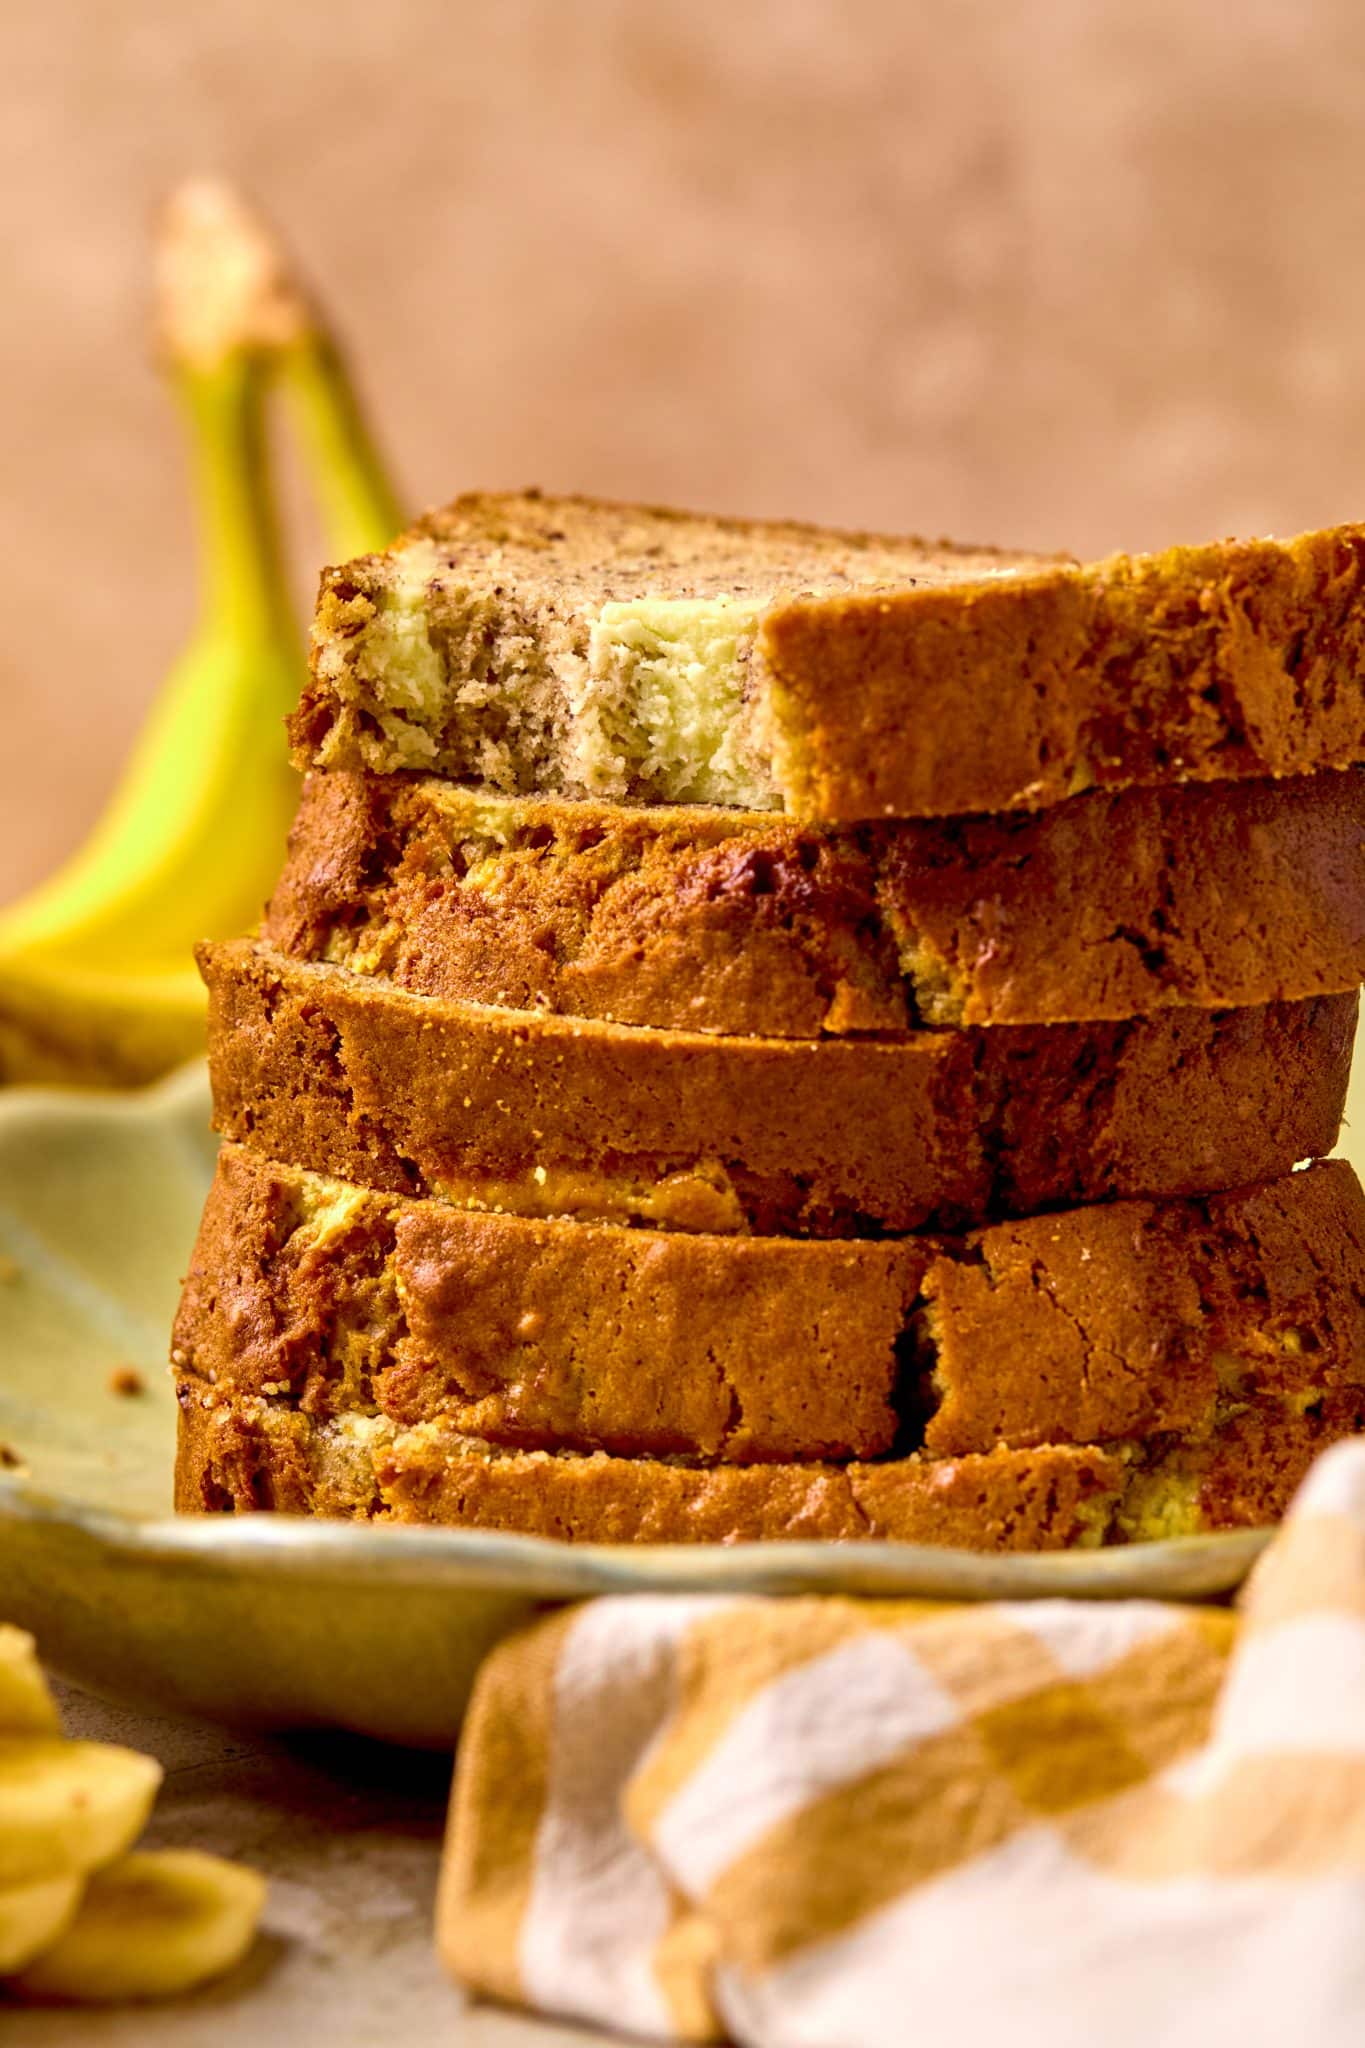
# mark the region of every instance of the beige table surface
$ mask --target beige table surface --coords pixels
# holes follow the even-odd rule
[[[68,1688],[58,1688],[71,1734],[124,1742],[158,1756],[167,1771],[147,1842],[208,1848],[251,1863],[271,1880],[264,1932],[251,1958],[231,1977],[195,1997],[165,2005],[83,2012],[0,2009],[0,2035],[7,2048],[82,2048],[86,2042],[117,2048],[320,2048],[401,2048],[438,2043],[467,2048],[602,2048],[603,2035],[543,2024],[489,2008],[471,2009],[440,1972],[431,1949],[431,1921],[449,1770],[445,1760],[322,1735],[262,1744],[194,1723],[129,1714]]]

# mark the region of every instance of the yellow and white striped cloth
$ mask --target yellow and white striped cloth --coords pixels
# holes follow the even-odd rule
[[[1321,1460],[1251,1582],[1240,1613],[1153,1603],[1035,1602],[970,1607],[844,1599],[610,1598],[551,1616],[499,1647],[481,1673],[458,1763],[439,1913],[441,1953],[465,1985],[498,1999],[639,2034],[798,2048],[888,2048],[901,2043],[1210,2048],[1210,2043],[1355,2048],[1365,2043],[1365,1443],[1351,1443]]]

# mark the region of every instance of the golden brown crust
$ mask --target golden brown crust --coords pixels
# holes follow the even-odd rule
[[[1036,814],[820,829],[768,815],[692,807],[635,808],[551,799],[494,799],[426,777],[310,776],[263,933],[282,953],[375,975],[416,993],[661,1027],[764,1037],[906,1031],[919,1025],[1037,1023],[1126,1018],[1169,1006],[1226,1007],[1349,991],[1365,977],[1365,769],[1284,781],[1094,793]]]
[[[513,1531],[574,1542],[653,1543],[880,1539],[997,1551],[1055,1549],[1206,1529],[1261,1525],[1278,1518],[1318,1450],[1362,1426],[1362,1402],[1342,1396],[1302,1415],[1270,1402],[1243,1412],[1218,1436],[1192,1445],[1176,1435],[1118,1447],[1050,1446],[941,1460],[919,1456],[843,1466],[808,1464],[697,1467],[649,1460],[531,1451],[500,1452],[434,1423],[405,1431],[377,1418],[322,1422],[250,1397],[224,1397],[182,1380],[175,1502],[179,1512],[279,1512]]]
[[[441,1418],[467,1434],[527,1446],[565,1444],[662,1455],[679,1452],[738,1461],[877,1454],[895,1441],[899,1347],[932,1248],[914,1241],[826,1243],[665,1233],[473,1213],[346,1188],[270,1162],[225,1144],[188,1274],[173,1340],[179,1368],[207,1384],[282,1396],[316,1417],[370,1408],[405,1426]]]
[[[181,1513],[266,1510],[388,1521],[498,1528],[564,1540],[615,1543],[887,1539],[1002,1550],[1063,1547],[1088,1535],[1090,1513],[1103,1512],[1119,1492],[1122,1466],[1104,1451],[1075,1447],[946,1462],[907,1459],[884,1468],[806,1464],[694,1467],[637,1459],[516,1451],[499,1454],[437,1425],[401,1432],[386,1424],[322,1423],[259,1401],[215,1397],[182,1381],[175,1503]]]
[[[802,601],[775,608],[761,628],[756,659],[765,667],[787,767],[785,808],[801,817],[929,816],[1051,805],[1087,787],[1295,775],[1365,759],[1365,527],[1347,526],[1280,541],[1223,542],[952,587]]]
[[[1365,1386],[1365,1195],[1347,1163],[1332,1160],[1263,1185],[1192,1201],[1100,1205],[996,1225],[973,1234],[953,1255],[936,1257],[926,1273],[917,1321],[924,1367],[933,1375],[924,1443],[937,1453],[984,1451],[999,1439],[1018,1445],[1140,1437],[1171,1431],[1206,1437],[1242,1405],[1276,1398],[1306,1405]]]
[[[420,998],[238,942],[201,951],[210,997],[210,1056],[218,1128],[274,1157],[395,1193],[436,1193],[472,1205],[758,1234],[873,1235],[964,1224],[1113,1196],[1190,1194],[1279,1176],[1300,1160],[1330,1151],[1339,1128],[1357,1005],[1354,995],[1228,1012],[1177,1010],[1129,1023],[932,1033],[896,1040],[769,1041],[650,1031]]]
[[[1175,1432],[1207,1437],[1235,1406],[1271,1395],[1308,1402],[1365,1383],[1365,1195],[1345,1162],[1328,1162],[1266,1186],[1197,1201],[1103,1205],[988,1228],[965,1239],[836,1243],[688,1236],[474,1213],[353,1189],[224,1145],[174,1329],[177,1369],[205,1386],[283,1400],[316,1418],[376,1412],[402,1428],[433,1421],[496,1444],[741,1461],[868,1458],[923,1446],[937,1455]]]
[[[1295,775],[1365,760],[1365,529],[1350,525],[1285,541],[1222,542],[1085,566],[762,524],[705,520],[580,500],[514,495],[459,499],[388,552],[327,573],[319,601],[312,678],[291,727],[299,766],[414,767],[511,790],[589,795],[562,744],[571,693],[563,686],[536,742],[521,752],[496,737],[518,692],[519,670],[502,675],[487,649],[504,640],[514,662],[541,637],[553,670],[560,627],[570,662],[586,661],[591,619],[603,600],[732,589],[768,603],[747,666],[747,702],[766,706],[770,756],[758,764],[774,805],[797,817],[833,821],[1042,808],[1090,787]],[[418,567],[424,661],[439,671],[430,702],[417,704],[399,655],[369,629]],[[474,668],[482,718],[472,727],[459,700]],[[397,717],[396,739],[380,732],[375,707]],[[458,591],[459,626],[446,616]]]

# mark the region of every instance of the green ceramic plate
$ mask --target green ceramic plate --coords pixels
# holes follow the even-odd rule
[[[821,1590],[957,1598],[1059,1595],[1198,1597],[1234,1588],[1265,1540],[1258,1531],[1096,1553],[991,1558],[898,1545],[651,1548],[576,1547],[484,1532],[360,1528],[280,1519],[177,1519],[169,1510],[175,1410],[164,1361],[175,1297],[212,1167],[206,1082],[194,1068],[141,1095],[117,1097],[22,1090],[0,1096],[0,1594],[0,1616],[33,1629],[54,1667],[115,1697],[263,1728],[334,1724],[405,1742],[448,1743],[460,1717],[477,1661],[492,1641],[541,1605],[603,1592]],[[143,1390],[118,1392],[117,1376],[132,1369]]]

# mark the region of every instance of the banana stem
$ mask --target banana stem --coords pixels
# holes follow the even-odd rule
[[[294,643],[297,631],[287,590],[280,533],[269,477],[264,401],[265,373],[259,359],[242,351],[209,366],[178,365],[173,378],[190,423],[190,457],[200,530],[201,581],[206,622],[245,639],[286,647]]]
[[[385,547],[406,522],[323,310],[303,288],[277,236],[233,187],[218,180],[192,180],[178,188],[168,203],[158,243],[158,329],[164,353],[190,398],[191,408],[203,407],[210,440],[216,407],[231,419],[233,402],[256,397],[245,364],[267,365],[280,379],[305,451],[334,559],[344,559]],[[244,410],[234,426],[251,453],[245,470],[254,482],[264,473],[257,447],[259,416]],[[204,477],[206,503],[221,495],[212,472]],[[244,524],[230,504],[223,511],[229,528]],[[255,507],[250,519],[264,533],[264,514]]]
[[[295,425],[304,445],[311,480],[318,495],[329,547],[335,559],[341,560],[385,548],[406,521],[340,353],[327,334],[314,326],[280,352],[280,377]]]

